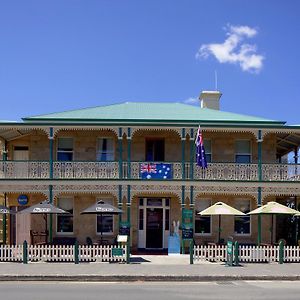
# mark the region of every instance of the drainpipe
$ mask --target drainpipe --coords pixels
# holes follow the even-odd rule
[[[53,143],[54,139],[53,132],[53,127],[50,127],[49,134],[49,175],[51,181],[53,178]],[[53,229],[52,231],[53,223],[53,218],[51,214],[49,217],[49,241],[51,244],[53,237]],[[53,194],[52,189],[53,191],[53,186],[51,185],[49,185],[49,201],[52,205],[53,201]],[[46,217],[47,219],[47,216]]]

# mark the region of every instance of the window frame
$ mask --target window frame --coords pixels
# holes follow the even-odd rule
[[[205,145],[204,144],[206,158],[207,162],[207,163],[212,163],[213,161],[213,156],[212,151],[213,153],[212,148],[212,141],[209,137],[209,139],[203,139],[203,143],[205,143],[205,141],[209,142],[210,144],[210,152],[207,152],[206,147],[205,149]],[[207,160],[207,155],[210,155],[210,162]]]
[[[197,207],[196,202],[207,201],[209,201],[209,203],[208,207],[212,205],[212,199],[210,198],[199,198],[201,199],[196,199],[195,203],[194,220],[193,219],[194,225],[194,235],[197,236],[212,236],[212,216],[202,216],[197,214],[196,205]],[[196,217],[200,217],[198,218],[205,217],[209,217],[210,219],[210,231],[211,232],[207,233],[196,232]]]
[[[146,137],[145,140],[145,152],[144,150],[145,156],[145,161],[148,162],[166,162],[166,141],[165,137]],[[155,150],[153,146],[152,150],[153,160],[148,160],[147,157],[147,143],[151,141],[154,142],[158,141],[162,141],[163,143],[163,160],[156,160],[154,156],[155,156]]]
[[[114,214],[109,214],[101,216],[104,217],[111,216],[112,218],[112,231],[108,232],[102,232],[102,235],[105,236],[110,236],[114,235],[115,225],[114,218]],[[111,204],[109,205],[114,205],[114,198],[110,198],[98,197],[96,199],[96,203],[101,200],[102,200],[106,203]],[[95,228],[96,236],[101,236],[101,231],[97,232],[98,216],[100,219],[100,214],[95,214]]]
[[[114,137],[108,136],[101,136],[97,137],[96,154],[96,161],[99,162],[111,162],[115,161],[116,154],[115,149],[116,148],[115,145],[115,141]],[[112,141],[112,155],[113,159],[111,160],[98,160],[98,154],[101,152],[99,151],[100,141],[102,139],[111,139]]]
[[[60,161],[64,162],[64,161],[65,160],[58,160],[58,154],[59,152],[66,153],[72,153],[72,160],[65,161],[65,162],[67,162],[75,161],[74,155],[75,157],[74,144],[74,137],[66,136],[63,137],[59,137],[57,138],[56,153],[56,161]],[[66,151],[62,150],[64,151],[59,150],[59,139],[72,139],[72,151]]]
[[[234,235],[237,236],[244,237],[248,237],[252,235],[252,220],[251,215],[247,215],[245,216],[234,216],[234,222],[233,227]],[[235,226],[236,218],[238,218],[239,217],[249,217],[249,233],[239,233],[235,232]],[[247,198],[236,198],[234,199],[235,203],[238,201],[249,201],[249,211],[253,210],[252,209],[252,203],[251,199]],[[235,208],[239,210],[241,209],[237,208],[237,205],[235,205],[234,205]]]
[[[234,155],[234,159],[235,163],[242,164],[252,163],[252,140],[250,139],[246,139],[247,138],[243,139],[236,139],[234,145],[235,149],[234,150],[235,154]],[[249,153],[243,152],[245,153],[236,152],[236,143],[239,141],[248,141],[250,146]],[[241,162],[237,162],[237,156],[240,155],[249,156],[249,162],[244,162],[246,163]]]
[[[60,214],[56,214],[56,225],[55,223],[56,229],[56,235],[59,236],[63,236],[74,235],[74,223],[75,225],[74,218],[74,197],[70,196],[66,196],[68,197],[62,197],[58,198],[57,204],[59,208],[59,200],[64,199],[71,199],[72,203],[73,212],[71,216],[71,214],[66,215]],[[58,218],[59,216],[68,217],[73,217],[73,231],[71,232],[64,232],[58,231]]]

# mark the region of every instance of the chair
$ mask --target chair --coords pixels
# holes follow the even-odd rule
[[[94,245],[93,244],[93,242],[91,238],[89,237],[87,237],[86,240],[86,244],[90,246]]]

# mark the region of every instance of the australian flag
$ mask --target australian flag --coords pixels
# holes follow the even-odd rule
[[[172,173],[171,164],[165,163],[143,163],[141,164],[140,165],[140,175],[142,179],[171,179],[172,177]]]
[[[203,169],[207,168],[207,164],[205,152],[203,141],[202,134],[200,126],[199,126],[196,137],[195,141],[196,147],[196,161],[197,165],[203,168]]]

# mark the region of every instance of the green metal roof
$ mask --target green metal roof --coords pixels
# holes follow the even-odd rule
[[[243,115],[205,108],[179,103],[154,103],[132,102],[125,102],[127,103],[116,104],[82,109],[29,117],[22,119],[27,123],[35,121],[47,121],[63,123],[84,122],[117,121],[128,122],[167,122],[177,123],[187,122],[222,123],[239,123],[243,124],[247,123],[254,124],[284,124],[285,122],[266,119],[258,117]]]

